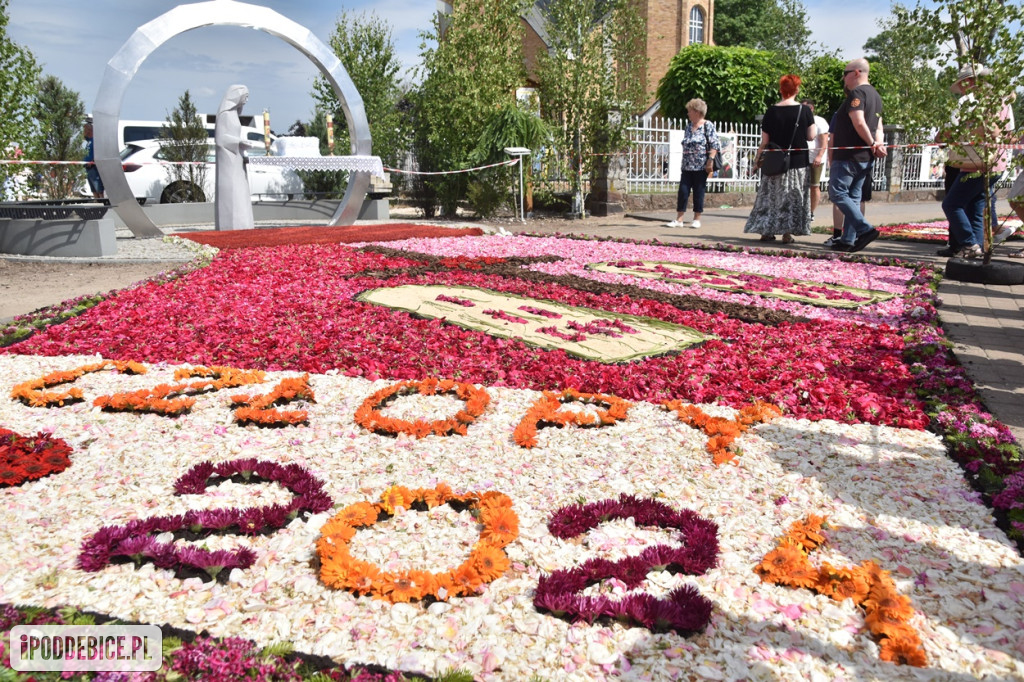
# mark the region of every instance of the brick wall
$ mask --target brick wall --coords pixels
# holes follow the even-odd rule
[[[705,42],[713,45],[714,0],[636,0],[637,10],[647,23],[648,31],[646,46],[648,65],[645,77],[648,96],[648,104],[653,103],[658,84],[667,71],[669,62],[681,49],[689,44],[689,15],[694,5],[702,6],[705,16]],[[536,70],[538,54],[547,49],[540,37],[525,20],[521,20],[525,66],[531,86],[536,84]]]
[[[647,90],[650,102],[654,101],[658,84],[667,71],[669,62],[681,49],[689,44],[689,16],[694,5],[700,6],[704,11],[704,35],[706,43],[713,44],[713,25],[714,13],[713,0],[639,0],[641,15],[646,18],[648,27],[647,46],[648,69],[647,74]]]
[[[536,72],[538,61],[538,55],[546,51],[547,47],[542,40],[534,30],[525,20],[521,19],[521,25],[523,32],[523,43],[524,63],[527,74],[528,81],[530,86],[534,86],[538,83]]]

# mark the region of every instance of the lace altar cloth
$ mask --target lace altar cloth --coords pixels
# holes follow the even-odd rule
[[[367,172],[381,178],[385,178],[381,157],[373,156],[351,155],[349,156],[318,156],[314,157],[288,156],[266,156],[252,157],[248,159],[248,164],[284,167],[300,170],[344,170],[356,172]]]

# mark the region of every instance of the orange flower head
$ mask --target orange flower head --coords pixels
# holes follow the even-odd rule
[[[350,569],[342,586],[358,594],[368,594],[373,592],[375,586],[380,579],[381,575],[381,571],[376,565],[365,562],[358,562]]]
[[[415,497],[411,490],[402,486],[391,486],[382,496],[381,506],[390,514],[395,514],[398,507],[408,510]]]
[[[458,595],[465,595],[474,594],[479,591],[485,581],[474,567],[471,561],[467,561],[449,573],[453,587],[452,593]]]
[[[458,588],[453,578],[455,572],[449,571],[442,574],[437,574],[434,576],[435,580],[435,590],[434,595],[440,600],[446,600],[450,597],[458,595]]]
[[[433,592],[434,584],[433,577],[429,573],[421,571],[404,571],[396,574],[387,574],[380,583],[380,591],[389,600],[395,603],[406,602],[421,598]]]
[[[883,583],[876,583],[871,589],[867,598],[862,604],[869,615],[877,613],[883,619],[898,622],[906,622],[913,614],[912,604],[909,598],[897,592],[894,586],[888,586]]]
[[[441,483],[432,489],[421,489],[416,492],[418,497],[424,501],[429,508],[433,508],[446,503],[451,497],[453,493],[449,485]]]
[[[511,509],[513,505],[511,498],[503,493],[495,491],[489,491],[482,494],[479,499],[479,505],[482,510],[486,509],[502,507]]]
[[[321,529],[321,535],[327,537],[333,537],[336,541],[340,541],[339,544],[347,542],[354,537],[356,530],[344,519],[338,515],[327,521]]]
[[[876,562],[868,560],[861,563],[861,566],[866,572],[872,585],[882,582],[889,584],[892,584],[890,572],[883,570]]]
[[[332,520],[337,519],[346,523],[351,526],[355,527],[371,525],[376,522],[378,515],[377,507],[369,502],[361,501],[350,505],[341,510]]]
[[[408,433],[416,438],[421,439],[433,433],[433,428],[432,423],[421,420],[417,420],[417,421],[410,423],[407,429]]]
[[[787,536],[798,544],[802,545],[808,551],[815,549],[827,540],[821,532],[821,525],[825,522],[825,517],[815,515],[811,514],[803,521],[794,522],[787,533]]]
[[[802,550],[792,545],[783,545],[769,552],[755,569],[766,582],[804,588],[814,588],[817,584],[818,574]]]
[[[874,611],[867,614],[865,618],[865,624],[871,633],[877,637],[904,638],[916,636],[916,632],[913,627],[908,624],[903,620],[890,617],[878,611]]]
[[[321,564],[320,576],[323,583],[330,587],[340,588],[346,585],[349,575],[349,566],[346,562],[341,562],[331,559],[324,559]]]
[[[509,568],[510,563],[504,552],[500,549],[484,543],[478,543],[475,548],[470,558],[473,566],[484,581],[490,582],[501,576]]]
[[[712,451],[713,459],[712,457],[713,464],[717,466],[731,462],[738,462],[735,452],[727,449],[720,449]]]
[[[852,599],[854,603],[859,605],[867,598],[870,588],[869,577],[862,567],[835,568],[826,562],[819,570],[817,591],[838,601],[842,601],[848,598]]]
[[[927,657],[916,634],[912,637],[885,637],[880,644],[880,659],[900,665],[908,665],[916,667],[925,667],[927,663]]]
[[[518,537],[519,531],[518,523],[519,519],[515,512],[508,507],[483,508],[481,515],[481,521],[484,526],[480,537],[488,543],[498,547],[504,547]]]

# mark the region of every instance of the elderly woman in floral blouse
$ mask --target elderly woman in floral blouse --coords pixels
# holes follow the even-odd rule
[[[677,197],[677,218],[665,225],[669,227],[683,227],[686,207],[692,190],[694,219],[690,227],[696,229],[701,227],[700,217],[703,211],[704,199],[708,177],[713,171],[713,157],[721,152],[721,146],[713,123],[705,119],[707,112],[707,104],[701,99],[692,99],[686,105],[689,121],[685,129],[682,143],[683,153],[680,181]]]

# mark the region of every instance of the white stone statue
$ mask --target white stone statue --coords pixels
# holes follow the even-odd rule
[[[254,222],[250,191],[243,158],[244,141],[241,135],[240,113],[250,94],[245,85],[232,85],[227,90],[218,109],[215,126],[216,168],[216,197],[215,204],[216,220],[215,225],[217,230],[254,229]]]

